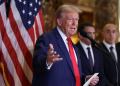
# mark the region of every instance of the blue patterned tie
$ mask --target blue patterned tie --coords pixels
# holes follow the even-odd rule
[[[115,62],[116,62],[115,56],[113,52],[113,47],[111,45],[110,50],[111,56],[112,56]]]
[[[89,62],[91,67],[91,72],[93,72],[93,62],[91,53],[90,48],[91,47],[87,47],[88,51]]]

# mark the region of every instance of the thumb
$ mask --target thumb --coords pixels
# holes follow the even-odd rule
[[[54,49],[52,44],[49,44],[50,50],[53,50]]]

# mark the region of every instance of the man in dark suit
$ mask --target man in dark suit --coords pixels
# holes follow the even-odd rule
[[[34,51],[33,62],[33,67],[34,71],[33,76],[32,86],[82,86],[82,80],[85,80],[85,77],[82,76],[81,63],[77,53],[76,54],[76,49],[74,44],[72,43],[70,38],[76,33],[78,24],[79,17],[78,13],[82,12],[77,8],[73,6],[67,5],[63,5],[59,7],[56,12],[56,19],[57,27],[56,27],[51,31],[42,35],[37,39]],[[96,76],[91,82],[90,85],[95,85],[99,81],[99,77]],[[92,76],[87,76],[86,79],[88,79]]]
[[[120,42],[119,42],[115,44],[117,45],[116,46],[120,47]]]
[[[80,39],[76,45],[77,48],[79,53],[80,53],[81,62],[82,68],[82,72],[87,75],[91,75],[95,73],[99,73],[99,81],[97,85],[95,86],[104,86],[104,71],[103,66],[102,55],[101,51],[98,50],[91,46],[91,41],[87,38],[84,37],[79,33],[83,30],[88,33],[90,37],[94,39],[95,37],[95,29],[93,24],[92,26],[92,24],[88,22],[83,22],[85,23],[81,23],[78,27],[78,36]]]
[[[112,60],[107,54],[103,53],[104,70],[105,76],[105,86],[118,86],[116,82],[116,73],[117,75],[116,71],[116,67],[114,61],[117,63],[118,71],[118,82],[119,86],[120,86],[120,47],[116,47],[116,44],[115,43],[118,33],[114,24],[106,24],[103,29],[102,34],[104,39],[102,44],[101,44],[104,49],[111,54],[112,58]]]

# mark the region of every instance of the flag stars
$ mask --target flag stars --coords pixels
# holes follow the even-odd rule
[[[22,0],[17,0],[20,2],[22,2]]]
[[[30,25],[31,23],[31,21],[29,19],[27,23]]]
[[[32,14],[32,12],[27,13],[29,14],[30,17]]]
[[[40,0],[38,4],[41,5],[41,4]]]
[[[25,10],[23,9],[22,13],[25,14]]]
[[[34,1],[37,3],[37,0]]]
[[[29,4],[31,8],[33,5],[32,3]]]
[[[26,1],[24,1],[23,3],[25,6],[26,2]]]
[[[37,11],[37,8],[33,9],[36,11]]]

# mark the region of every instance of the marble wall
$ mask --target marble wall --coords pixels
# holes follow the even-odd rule
[[[64,4],[68,4],[76,6],[82,10],[83,12],[80,16],[79,25],[82,22],[90,22],[94,24],[95,25],[96,33],[96,39],[98,42],[102,42],[103,39],[101,34],[102,30],[102,29],[106,23],[113,23],[117,26],[116,27],[118,26],[118,21],[117,23],[118,19],[117,15],[118,13],[118,0],[42,0],[42,8],[44,21],[46,33],[47,32],[51,30],[55,27],[55,11],[60,5]],[[76,36],[74,36],[75,41],[76,40]],[[77,40],[78,42],[78,39]]]
[[[118,0],[96,0],[95,3],[95,12],[94,10],[95,14],[95,19],[96,33],[97,31],[96,35],[96,39],[98,42],[102,42],[103,38],[101,34],[101,32],[105,24],[110,23],[112,23],[116,25],[117,28],[118,24],[117,20],[118,22],[118,16],[117,18],[118,14],[117,16],[118,12]]]
[[[45,31],[48,32],[54,28],[55,26],[55,10],[62,4],[61,0],[42,0],[42,8],[43,16],[45,27]]]

